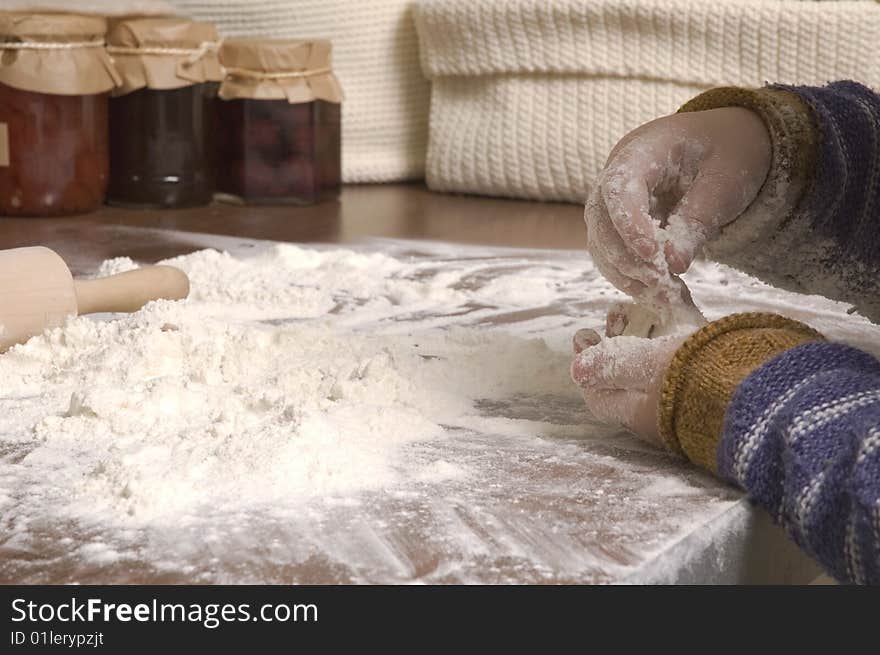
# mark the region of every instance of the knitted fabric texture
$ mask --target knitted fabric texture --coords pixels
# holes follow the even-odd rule
[[[747,375],[770,359],[797,345],[823,338],[820,334],[802,323],[773,314],[745,313],[729,316],[709,324],[689,337],[676,352],[665,374],[660,393],[659,416],[660,435],[667,447],[713,473],[717,473],[717,446],[721,437],[723,420],[731,397],[739,384]]]
[[[767,82],[814,84],[851,77],[880,87],[880,65],[875,48],[880,39],[880,4],[873,2],[803,2],[791,0],[606,0],[520,0],[512,3],[489,0],[420,0],[416,14],[424,72],[432,81],[431,118],[427,166],[427,182],[432,189],[582,202],[613,145],[630,130],[647,121],[672,112],[694,94],[721,85],[758,86]]]
[[[761,114],[773,143],[773,160],[768,178],[754,203],[707,247],[708,256],[746,271],[774,285],[796,291],[826,295],[850,303],[871,320],[880,321],[880,123],[880,95],[855,82],[843,81],[820,87],[772,87],[764,90],[714,89],[685,104],[683,112],[725,106],[745,106]]]
[[[3,0],[0,10],[9,11],[91,13],[107,16],[159,16],[173,14],[173,8],[167,0]]]
[[[342,108],[342,174],[344,182],[383,182],[423,177],[427,138],[430,87],[420,70],[417,38],[412,17],[413,0],[360,0],[356,2],[340,0],[171,0],[180,10],[200,20],[215,23],[223,36],[259,36],[289,38],[328,38],[333,44],[333,67],[346,95]]]
[[[746,490],[752,499],[767,510],[795,541],[839,581],[863,584],[880,584],[880,361],[866,353],[841,344],[813,343],[793,348],[757,369],[742,382],[730,402],[718,451],[718,470],[723,477]]]

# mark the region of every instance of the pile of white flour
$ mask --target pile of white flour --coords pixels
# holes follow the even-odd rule
[[[66,506],[67,513],[103,513],[109,520],[178,522],[207,508],[257,506],[312,495],[322,496],[390,486],[403,476],[416,477],[440,470],[455,476],[455,466],[412,471],[397,455],[401,444],[441,436],[443,425],[476,426],[474,400],[573,392],[567,377],[568,353],[553,352],[542,340],[482,329],[453,328],[396,334],[395,311],[434,312],[486,296],[502,302],[517,289],[493,283],[478,291],[452,288],[449,273],[412,278],[413,266],[381,254],[313,250],[279,244],[254,257],[242,259],[207,250],[166,262],[183,268],[191,277],[192,295],[186,302],[154,302],[136,314],[100,322],[82,316],[0,357],[3,441],[30,445],[30,451],[11,469],[4,469],[2,498],[13,503],[15,492],[27,494],[29,505]],[[134,263],[123,259],[104,263],[102,275],[128,269]]]
[[[0,552],[0,579],[23,581],[198,580],[212,582],[273,581],[426,581],[601,580],[663,547],[689,524],[725,509],[736,495],[693,472],[686,482],[670,457],[591,423],[569,378],[570,338],[577,328],[601,326],[610,303],[623,299],[579,252],[506,251],[387,241],[353,251],[263,244],[229,254],[207,249],[166,262],[187,271],[193,292],[185,302],[154,302],[135,314],[76,318],[0,356]],[[737,309],[784,310],[857,345],[879,344],[878,329],[833,302],[784,294],[722,267],[699,263],[688,276],[695,298],[710,319]],[[102,275],[135,267],[130,259],[105,261]],[[171,570],[183,578],[156,578]]]

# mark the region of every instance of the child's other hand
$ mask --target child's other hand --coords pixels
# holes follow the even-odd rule
[[[659,393],[664,375],[675,352],[688,335],[682,334],[654,339],[616,336],[613,332],[616,324],[609,315],[608,336],[603,340],[594,330],[583,329],[575,333],[573,341],[575,356],[571,366],[571,378],[578,384],[589,411],[598,419],[606,423],[622,425],[647,441],[661,445],[658,427],[658,413]]]
[[[683,284],[675,276],[685,272],[707,241],[748,207],[763,184],[771,163],[771,144],[766,128],[758,115],[747,109],[731,107],[698,112],[674,114],[643,125],[622,139],[613,150],[586,206],[585,218],[588,230],[588,248],[600,271],[612,284],[638,301],[657,309],[680,304]]]

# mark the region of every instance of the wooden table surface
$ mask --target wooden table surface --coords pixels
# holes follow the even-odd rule
[[[107,207],[88,215],[55,219],[0,219],[0,249],[40,244],[53,248],[66,259],[75,274],[90,273],[104,259],[123,255],[147,263],[201,249],[211,240],[205,235],[292,242],[355,243],[371,236],[544,249],[582,249],[586,237],[581,206],[433,194],[420,184],[346,186],[339,201],[308,207],[244,207],[217,204],[203,208],[168,211],[135,210]],[[729,511],[694,530],[651,562],[647,562],[630,581],[723,582],[808,582],[817,571],[762,514],[743,501],[735,503]],[[66,581],[62,570],[59,577],[27,575],[24,581]],[[40,561],[40,553],[18,553],[13,555]],[[0,571],[4,558],[13,556],[0,547]],[[48,553],[60,546],[47,543]],[[177,578],[160,581],[186,582]]]
[[[579,248],[586,242],[581,206],[435,194],[420,184],[396,184],[392,185],[354,185],[345,187],[339,200],[306,207],[245,207],[225,204],[189,209],[157,211],[105,207],[93,213],[79,216],[47,219],[19,218],[1,218],[0,249],[39,244],[53,248],[66,259],[76,274],[107,258],[125,255],[141,261],[154,261],[191,251],[188,240],[174,233],[189,232],[291,242],[353,242],[368,237],[423,239],[504,246],[539,248]],[[141,238],[147,232],[134,232],[118,227],[150,229],[150,238]]]

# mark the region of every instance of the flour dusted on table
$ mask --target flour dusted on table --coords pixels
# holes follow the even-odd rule
[[[569,374],[571,335],[580,327],[600,327],[610,306],[622,299],[581,252],[495,249],[446,244],[380,241],[348,249],[310,248],[226,240],[232,254],[207,249],[167,261],[187,271],[193,288],[188,301],[156,301],[135,314],[75,318],[0,356],[0,578],[24,582],[515,582],[609,581],[621,577],[736,501],[734,491],[674,462],[668,455],[591,419]],[[726,268],[698,262],[686,278],[700,307],[710,319],[741,309],[773,309],[807,321],[833,338],[876,349],[880,331],[837,303],[780,292]],[[128,270],[136,263],[122,258],[103,263],[103,275]]]
[[[14,377],[11,369],[62,368],[65,377],[33,375],[18,391],[55,400],[55,411],[35,422],[30,436],[40,444],[22,463],[40,473],[56,476],[91,507],[144,520],[174,520],[209,506],[282,502],[294,496],[323,495],[383,487],[395,483],[401,473],[394,449],[408,442],[440,436],[442,425],[466,421],[474,396],[547,392],[565,379],[552,380],[554,356],[543,344],[500,335],[490,339],[453,331],[416,339],[336,332],[329,326],[248,326],[186,315],[185,308],[158,303],[141,316],[102,324],[79,318],[44,339],[35,340],[2,363],[5,377]],[[535,378],[528,369],[543,360]],[[465,358],[473,364],[462,372],[460,365]]]
[[[396,277],[408,268],[389,256],[341,251],[317,251],[282,245],[254,258],[240,259],[211,250],[171,260],[190,274],[193,292],[187,302],[155,302],[139,313],[103,323],[79,317],[0,358],[0,375],[7,380],[5,405],[21,408],[21,420],[11,424],[19,439],[35,441],[35,448],[19,463],[25,474],[54,482],[42,491],[65,497],[72,511],[100,511],[118,519],[176,521],[207,506],[258,505],[300,497],[381,488],[422,472],[406,470],[396,451],[409,442],[439,437],[443,425],[468,424],[475,399],[525,394],[570,393],[565,354],[552,352],[542,341],[502,333],[460,328],[409,335],[383,335],[339,325],[373,318],[395,306],[418,310],[420,302],[453,304],[475,294],[451,289],[443,274],[413,280]],[[134,267],[128,259],[106,261],[99,272],[106,275]],[[445,469],[432,467],[432,480]]]

